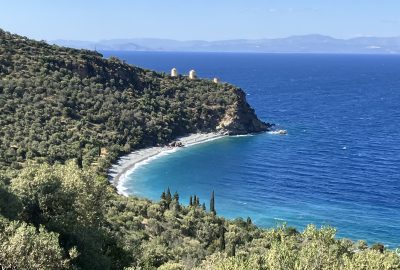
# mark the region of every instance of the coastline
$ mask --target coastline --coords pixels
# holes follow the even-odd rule
[[[126,191],[124,184],[126,181],[126,177],[130,174],[141,165],[146,164],[150,160],[155,159],[160,157],[177,151],[180,149],[198,144],[203,143],[222,138],[228,136],[221,133],[215,132],[209,133],[196,133],[186,136],[178,138],[174,141],[183,143],[183,147],[158,146],[141,149],[134,151],[127,155],[120,157],[115,164],[113,164],[109,171],[108,175],[111,183],[116,187],[118,193],[125,196],[129,195]]]

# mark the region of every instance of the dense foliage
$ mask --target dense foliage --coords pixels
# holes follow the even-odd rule
[[[0,30],[0,170],[9,167],[20,169],[25,161],[33,159],[50,162],[63,161],[82,155],[84,166],[98,161],[98,155],[107,153],[101,162],[109,162],[119,155],[145,146],[165,143],[178,136],[192,132],[213,130],[224,115],[229,106],[239,101],[242,91],[228,84],[216,84],[207,80],[190,80],[185,77],[172,78],[165,75],[126,64],[115,58],[107,60],[95,52],[53,46],[8,33]],[[102,168],[108,167],[102,164]]]
[[[175,137],[189,132],[213,130],[233,103],[240,102],[241,90],[226,84],[216,84],[203,80],[190,81],[184,77],[173,79],[164,75],[125,64],[116,59],[106,60],[94,52],[57,47],[0,31],[0,269],[8,269],[253,269],[298,269],[389,270],[400,269],[400,257],[380,244],[370,247],[363,241],[355,243],[345,239],[335,239],[335,229],[329,227],[318,229],[311,225],[301,232],[286,226],[268,230],[257,228],[250,219],[226,220],[218,216],[218,194],[211,193],[210,204],[194,195],[189,202],[181,202],[178,193],[173,193],[168,189],[161,195],[159,202],[118,195],[103,175],[113,158],[137,148],[167,142]]]
[[[189,206],[182,206],[177,193],[173,194],[168,190],[162,194],[159,202],[120,196],[108,185],[105,178],[97,176],[94,170],[81,169],[72,161],[64,165],[28,164],[13,180],[2,179],[10,184],[1,186],[1,193],[7,196],[7,201],[0,201],[0,249],[0,266],[4,269],[83,269],[191,269],[300,269],[364,269],[379,270],[400,269],[400,257],[394,252],[377,245],[370,248],[362,241],[355,243],[349,240],[335,238],[335,229],[327,227],[317,230],[312,224],[301,233],[292,228],[283,226],[275,229],[264,230],[253,225],[250,219],[226,220],[205,209],[200,199],[196,197]],[[11,213],[6,209],[10,205],[14,205],[15,212]]]

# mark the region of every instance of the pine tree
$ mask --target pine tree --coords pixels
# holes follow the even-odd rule
[[[214,214],[214,215],[216,214],[215,205],[215,195],[213,190],[212,193],[210,201],[210,212]]]

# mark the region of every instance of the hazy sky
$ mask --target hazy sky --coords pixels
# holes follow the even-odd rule
[[[33,38],[49,40],[60,39],[97,40],[101,39],[146,37],[167,38],[182,40],[198,39],[205,40],[213,40],[247,38],[251,39],[284,37],[292,35],[313,34],[322,34],[340,38],[347,38],[359,36],[400,36],[400,0],[185,0],[84,0],[0,0],[0,28]]]

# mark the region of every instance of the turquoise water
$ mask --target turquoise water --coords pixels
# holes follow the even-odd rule
[[[250,216],[257,225],[268,227],[285,222],[300,229],[310,223],[337,226],[339,236],[355,239],[366,239],[371,243],[380,241],[392,248],[400,245],[400,56],[326,55],[213,54],[189,53],[137,53],[105,52],[106,56],[113,54],[134,64],[161,71],[169,71],[172,66],[177,67],[180,72],[195,68],[201,77],[218,77],[242,87],[248,94],[248,101],[256,110],[261,119],[278,124],[290,133],[286,136],[266,134],[241,137],[230,137],[183,149],[150,162],[140,167],[129,176],[126,186],[131,194],[159,200],[161,192],[168,187],[179,192],[183,202],[187,203],[190,195],[195,194],[208,204],[210,193],[215,189],[217,213],[230,218]]]

